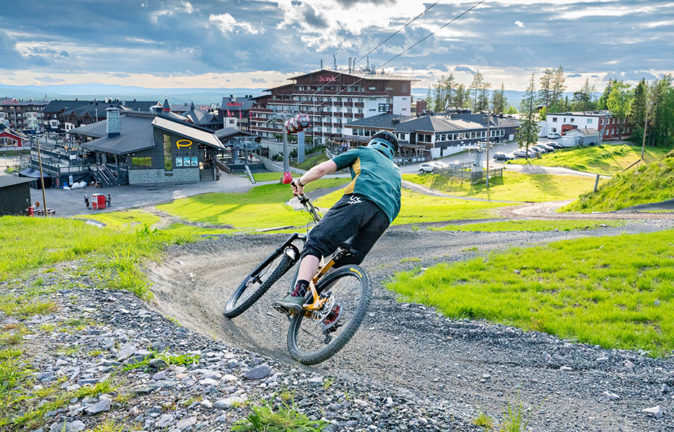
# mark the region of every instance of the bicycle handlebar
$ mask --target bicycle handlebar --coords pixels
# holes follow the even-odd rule
[[[302,193],[303,194],[296,195],[298,199],[305,209],[312,217],[316,223],[320,222],[322,216],[320,215],[311,201],[306,195]]]

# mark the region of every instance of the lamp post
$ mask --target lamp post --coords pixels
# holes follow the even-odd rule
[[[41,185],[43,200],[43,206],[44,216],[47,217],[48,215],[46,200],[43,171],[41,158],[41,154],[39,140],[40,139],[36,140],[36,144],[38,156],[39,167],[40,173]],[[33,140],[33,136],[31,136],[31,143]]]

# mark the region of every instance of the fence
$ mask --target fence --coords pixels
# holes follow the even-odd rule
[[[469,168],[473,164],[469,162],[468,163],[458,164],[448,168],[442,169],[438,169],[437,172],[448,177],[452,177],[464,180],[470,181],[471,184],[474,184],[486,181],[487,170],[480,170],[474,171],[465,169],[465,167],[459,168],[457,170],[457,165],[468,165]],[[492,169],[488,170],[490,179],[498,179],[503,177],[503,171],[502,167],[497,169]]]

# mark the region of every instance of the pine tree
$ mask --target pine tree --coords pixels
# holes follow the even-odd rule
[[[506,108],[507,104],[507,100],[504,93],[504,84],[502,83],[500,91],[495,91],[492,96],[492,100],[493,112],[496,114],[501,114],[505,113]]]
[[[560,65],[554,73],[552,81],[551,104],[550,102],[551,107],[550,112],[565,111],[568,107],[564,105],[568,105],[563,97],[563,94],[566,88],[565,83],[564,71],[562,66]]]
[[[549,108],[552,98],[552,86],[554,75],[554,71],[548,67],[543,73],[540,79],[540,83],[541,87],[538,93],[539,97],[538,101],[546,108]]]
[[[640,130],[642,135],[646,115],[648,88],[645,79],[642,78],[634,90],[634,98],[631,107],[631,124],[634,131]]]
[[[525,147],[526,157],[528,159],[530,145],[531,145],[537,142],[540,129],[535,116],[536,103],[535,78],[533,73],[532,73],[529,86],[522,100],[520,111],[524,117],[517,132],[516,135],[519,147]]]
[[[589,79],[586,79],[585,83],[581,89],[575,92],[574,91],[572,102],[572,109],[579,111],[589,111],[593,109],[592,94],[595,91],[593,86],[589,85]]]
[[[454,79],[453,74],[450,73],[449,77],[446,78],[443,82],[444,96],[443,101],[443,107],[451,107],[453,103],[454,93],[456,85]]]
[[[431,93],[431,87],[429,86],[426,98],[425,97],[426,105],[426,110],[429,111],[433,111],[434,106],[434,102]]]
[[[478,112],[478,98],[480,93],[483,88],[484,84],[484,80],[483,75],[478,70],[475,75],[471,84],[470,88],[473,92],[473,110]]]
[[[600,97],[598,101],[597,108],[600,110],[606,110],[608,109],[607,102],[609,96],[612,90],[614,84],[614,80],[609,80],[609,81],[603,93]]]

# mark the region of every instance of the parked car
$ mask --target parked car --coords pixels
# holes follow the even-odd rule
[[[420,163],[419,169],[420,173],[429,173],[433,172],[434,168],[434,166],[430,163],[422,163],[421,165]]]
[[[511,159],[507,154],[503,153],[496,153],[493,155],[493,159],[495,160],[499,160],[506,161]]]
[[[532,147],[533,150],[537,151],[542,154],[552,151],[545,147],[541,145],[537,145]]]
[[[552,132],[547,135],[548,140],[549,139],[558,139],[562,136],[560,134],[555,132]]]
[[[549,151],[549,152],[553,152],[555,149],[554,147],[548,144],[544,143],[539,143],[541,144],[537,144],[537,147],[541,147]]]
[[[526,157],[526,152],[523,150],[515,150],[513,153],[514,156],[519,158],[523,158]]]
[[[555,149],[560,149],[565,148],[565,147],[557,142],[550,142],[546,145],[553,147]]]

